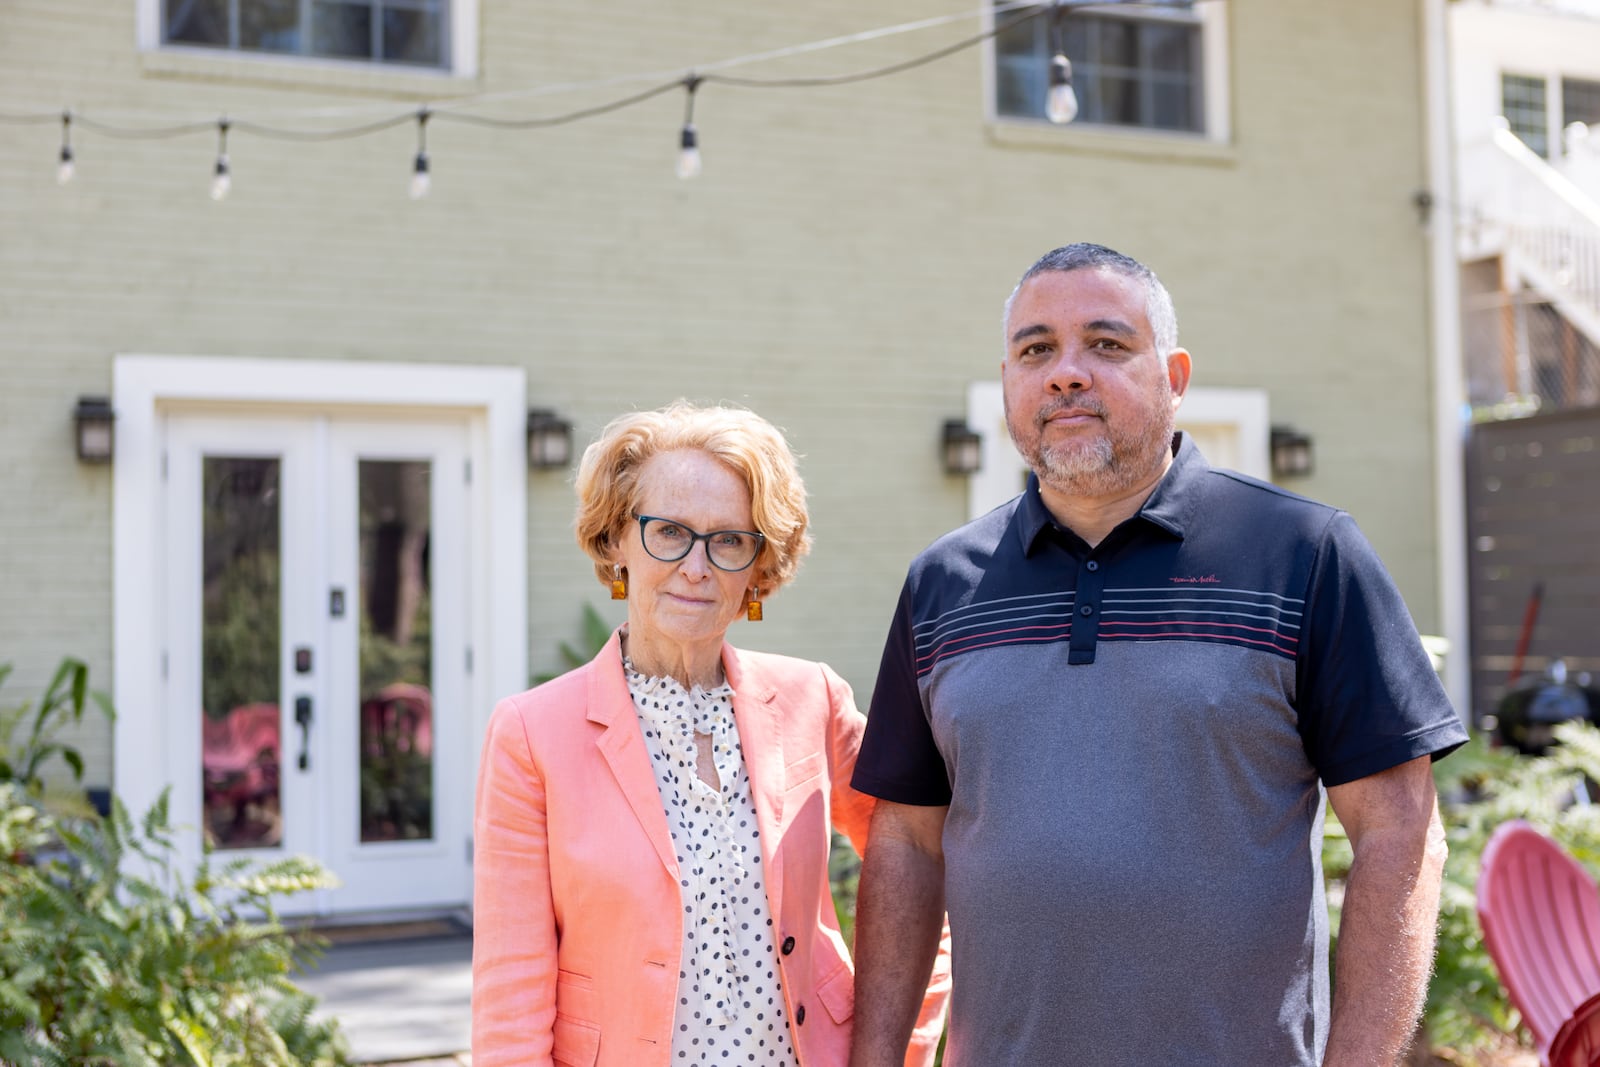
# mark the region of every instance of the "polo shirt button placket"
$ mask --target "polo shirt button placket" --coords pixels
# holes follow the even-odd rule
[[[1092,664],[1095,660],[1098,637],[1097,603],[1102,599],[1104,576],[1100,561],[1088,558],[1079,564],[1075,593],[1077,622],[1072,626],[1069,642],[1068,664],[1077,665]]]

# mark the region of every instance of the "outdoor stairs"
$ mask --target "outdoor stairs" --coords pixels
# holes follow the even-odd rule
[[[1600,202],[1528,147],[1503,124],[1482,141],[1464,147],[1459,177],[1461,206],[1457,216],[1458,254],[1462,263],[1500,256],[1509,287],[1535,289],[1560,315],[1594,345],[1600,348]]]

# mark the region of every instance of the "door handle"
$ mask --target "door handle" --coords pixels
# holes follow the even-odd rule
[[[309,769],[309,732],[313,717],[312,702],[310,696],[297,696],[295,702],[295,720],[301,731],[301,738],[300,752],[298,758],[298,768],[303,771]]]

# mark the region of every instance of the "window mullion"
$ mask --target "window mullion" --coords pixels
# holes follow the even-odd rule
[[[297,35],[298,46],[297,50],[299,54],[309,56],[314,54],[313,30],[313,0],[299,0],[298,6],[299,12],[299,31]]]

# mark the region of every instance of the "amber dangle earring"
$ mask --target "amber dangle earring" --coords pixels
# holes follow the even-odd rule
[[[747,607],[747,620],[754,622],[763,621],[763,606],[758,588],[752,587],[749,591],[749,595]]]
[[[614,564],[613,578],[610,583],[610,595],[612,600],[617,601],[626,600],[628,595],[627,580],[620,564]]]

